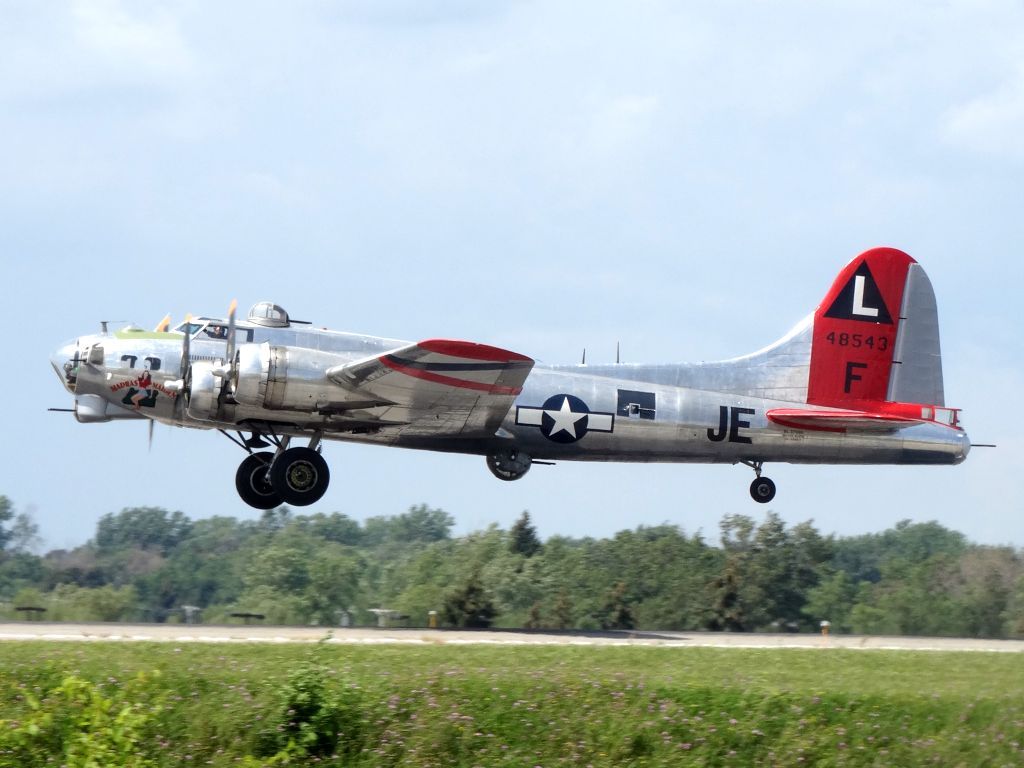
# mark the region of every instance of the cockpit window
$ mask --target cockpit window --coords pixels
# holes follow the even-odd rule
[[[227,326],[216,324],[211,324],[206,327],[204,332],[207,337],[217,340],[227,339],[228,334],[228,330]]]
[[[186,333],[190,336],[193,336],[201,330],[207,324],[200,322],[183,322],[174,328],[174,331],[181,333]]]

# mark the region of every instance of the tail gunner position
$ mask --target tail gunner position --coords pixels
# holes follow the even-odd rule
[[[756,502],[771,501],[776,485],[761,473],[765,462],[836,464],[959,464],[971,447],[955,409],[945,407],[936,305],[931,283],[921,266],[905,252],[877,247],[856,257],[842,270],[817,309],[781,340],[751,355],[715,363],[635,365],[543,365],[522,354],[466,341],[432,339],[416,343],[313,328],[270,303],[256,304],[245,321],[236,322],[234,303],[226,319],[188,318],[171,331],[166,320],[152,333],[135,327],[76,338],[51,357],[56,374],[75,399],[73,412],[80,422],[140,419],[221,431],[248,453],[236,472],[236,488],[244,502],[258,508],[315,503],[326,491],[330,474],[320,451],[325,438],[486,456],[487,467],[501,480],[519,480],[534,464],[565,460],[652,462],[744,463],[757,474],[749,490]]]

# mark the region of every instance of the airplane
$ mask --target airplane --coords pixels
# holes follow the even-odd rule
[[[777,486],[761,472],[765,463],[946,465],[962,463],[971,448],[957,409],[945,406],[936,304],[931,283],[922,267],[903,251],[879,246],[864,252],[845,265],[816,309],[780,340],[752,354],[724,361],[689,364],[542,365],[526,355],[485,344],[445,338],[411,342],[312,327],[269,302],[256,303],[245,320],[237,320],[234,301],[226,318],[188,317],[171,330],[168,317],[152,332],[133,326],[79,337],[58,348],[50,361],[75,403],[72,410],[79,423],[144,418],[167,425],[218,430],[248,453],[236,471],[236,488],[243,501],[258,509],[315,503],[327,490],[331,473],[321,453],[324,440],[332,439],[483,456],[497,479],[520,480],[536,464],[575,461],[727,463],[746,465],[755,472],[749,495],[762,504],[774,499]]]

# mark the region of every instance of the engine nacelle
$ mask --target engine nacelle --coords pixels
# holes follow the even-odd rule
[[[222,386],[222,377],[214,374],[215,369],[219,372],[220,365],[209,361],[196,361],[191,364],[191,378],[187,411],[189,417],[197,420],[212,421],[217,420],[219,408],[219,398]]]
[[[277,346],[264,343],[240,345],[239,350],[238,379],[235,386],[234,398],[241,405],[259,408],[313,412],[331,400],[332,394],[336,395],[337,385],[328,379],[325,372],[330,367],[342,361],[341,357],[320,351],[297,347]]]

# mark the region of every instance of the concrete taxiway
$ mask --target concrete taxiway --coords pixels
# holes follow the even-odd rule
[[[613,646],[752,648],[794,648],[817,649],[827,648],[938,651],[1024,652],[1024,641],[962,638],[900,637],[851,635],[722,633],[702,632],[620,631],[605,632],[494,630],[460,630],[413,628],[362,628],[179,624],[57,623],[28,621],[0,623],[0,641],[43,641],[211,643],[310,643],[322,641],[339,644],[432,645],[436,644]]]

